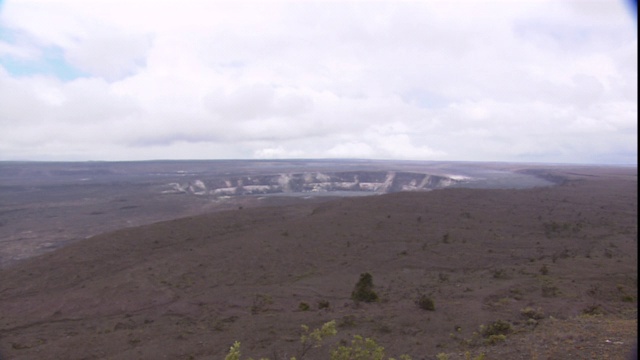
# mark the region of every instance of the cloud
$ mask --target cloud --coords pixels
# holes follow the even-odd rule
[[[634,20],[620,2],[537,1],[524,3],[494,2],[382,2],[196,1],[182,2],[38,0],[8,1],[0,8],[0,159],[81,159],[355,157],[398,159],[583,162],[637,162],[637,39]]]
[[[133,37],[124,35],[116,36],[110,34],[108,35],[84,40],[68,50],[66,58],[70,65],[74,66],[85,73],[110,80],[120,79],[136,72],[140,68],[144,67],[147,53],[151,45],[151,40],[143,36]]]
[[[338,158],[369,158],[376,153],[375,152],[371,145],[364,142],[348,142],[337,144],[331,148],[327,152],[328,156]]]
[[[254,152],[254,157],[260,159],[277,159],[296,158],[305,157],[303,153],[299,151],[293,150],[295,151],[286,150],[281,146],[274,147],[259,149]]]

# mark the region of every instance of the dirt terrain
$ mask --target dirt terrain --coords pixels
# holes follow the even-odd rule
[[[290,197],[315,198],[357,196],[395,192],[403,190],[427,190],[447,187],[514,188],[552,185],[548,180],[518,171],[518,165],[506,163],[469,163],[413,161],[353,160],[200,160],[194,161],[86,162],[0,162],[0,269],[19,260],[48,252],[86,238],[111,231],[189,216],[236,208],[288,204],[295,201]]]
[[[637,339],[637,168],[599,167],[538,167],[531,171],[562,185],[524,189],[448,189],[310,201],[298,199],[279,206],[248,206],[105,233],[19,262],[0,270],[0,352],[2,359],[222,359],[235,340],[242,342],[243,357],[282,359],[298,354],[301,323],[314,328],[336,319],[338,334],[322,348],[309,350],[306,359],[327,359],[329,350],[358,334],[376,339],[390,357],[405,353],[416,359],[462,359],[486,354],[486,359],[626,359]],[[362,273],[371,273],[378,301],[367,303],[350,299],[356,283]],[[416,303],[421,297],[433,300],[434,310],[422,310]]]

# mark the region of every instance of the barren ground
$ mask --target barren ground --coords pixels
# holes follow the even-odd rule
[[[0,270],[0,353],[3,359],[222,359],[235,339],[241,341],[244,356],[280,358],[297,354],[301,323],[315,328],[330,320],[337,320],[339,334],[328,341],[326,347],[309,351],[308,359],[325,359],[329,348],[358,334],[376,339],[391,357],[405,352],[415,359],[435,359],[437,354],[446,353],[450,359],[463,359],[467,350],[473,357],[485,353],[487,359],[625,359],[637,338],[637,168],[565,168],[553,167],[546,174],[567,179],[563,185],[521,190],[477,189],[448,189],[417,193],[401,193],[318,202],[293,201],[292,205],[241,208],[115,231],[80,241]],[[359,275],[369,271],[380,299],[373,303],[357,303],[349,298]],[[501,319],[511,325],[503,340],[490,345],[479,329]],[[415,302],[422,294],[434,299],[435,311],[421,310]],[[301,310],[300,303],[309,304],[309,310]],[[319,310],[320,301],[330,306]]]

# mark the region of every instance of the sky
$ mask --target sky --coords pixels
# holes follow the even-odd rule
[[[490,161],[637,165],[638,79],[637,17],[626,2],[617,0],[369,1],[45,0],[0,0],[0,160],[74,161],[95,160],[355,158],[451,161]]]

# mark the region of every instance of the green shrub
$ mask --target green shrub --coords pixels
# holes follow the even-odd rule
[[[531,307],[526,307],[520,310],[521,315],[528,319],[539,320],[544,318],[544,313],[540,308],[536,309],[535,309]]]
[[[365,338],[355,334],[349,346],[340,346],[335,350],[331,352],[330,360],[384,360],[385,356],[384,347],[378,345],[376,341],[370,338]],[[411,357],[407,355],[402,355],[398,358],[401,360],[411,360]],[[389,358],[389,360],[394,360],[393,358]]]
[[[504,335],[508,334],[511,330],[511,325],[507,322],[502,320],[498,320],[486,326],[481,326],[481,333],[483,337],[489,337],[493,335]]]
[[[628,302],[634,302],[635,300],[635,298],[631,295],[623,295],[621,299],[623,300],[621,301]]]
[[[480,333],[484,339],[484,343],[487,345],[494,345],[498,343],[503,342],[508,338],[505,336],[511,332],[511,325],[507,322],[502,320],[498,320],[488,325],[480,325]],[[484,359],[484,354],[482,354],[481,359]]]
[[[235,341],[233,345],[230,347],[229,351],[230,352],[226,355],[225,360],[240,360],[240,342],[236,341]]]
[[[374,285],[373,284],[372,275],[368,273],[364,273],[360,275],[360,278],[355,287],[350,297],[355,301],[360,302],[358,301],[369,302],[374,302],[378,300],[378,296],[373,290]]]
[[[355,335],[350,346],[341,346],[337,349],[331,352],[330,360],[382,360],[384,357],[384,348],[380,346],[373,340],[369,338],[364,338],[358,335]]]
[[[350,345],[343,345],[330,352],[330,360],[385,360],[384,347],[378,345],[376,341],[370,338],[364,338],[358,335],[354,335]],[[300,360],[304,359],[310,349],[321,347],[326,338],[337,334],[335,319],[324,324],[319,328],[311,330],[306,325],[302,325],[303,332],[300,338],[301,344],[301,348],[298,353],[298,357],[291,357],[290,360]],[[224,360],[241,360],[240,342],[236,341],[230,348]],[[411,360],[411,357],[407,355],[402,355],[397,359],[402,360]],[[266,357],[259,360],[269,360]],[[393,358],[388,358],[388,360],[396,360]],[[246,360],[252,360],[251,357]]]
[[[486,339],[486,343],[489,345],[494,345],[500,342],[504,342],[506,340],[506,336],[502,334],[498,334],[500,335],[491,335]]]
[[[316,347],[320,347],[324,339],[328,337],[336,335],[337,333],[335,319],[322,325],[322,327],[314,330],[310,331],[308,326],[302,324],[303,333],[301,336],[301,350],[299,356],[300,359],[302,359],[310,349]]]
[[[298,308],[301,311],[306,311],[310,310],[310,305],[305,302],[300,302]]]
[[[475,357],[473,357],[473,360],[485,360],[486,356],[486,354],[485,353],[481,353]],[[464,355],[465,356],[465,360],[470,360],[472,359],[471,354],[469,351],[466,351]]]

